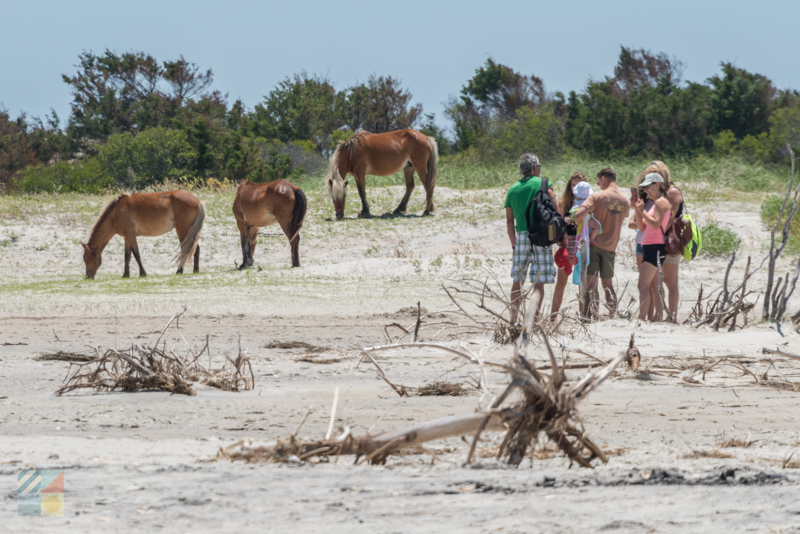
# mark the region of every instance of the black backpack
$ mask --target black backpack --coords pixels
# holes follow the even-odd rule
[[[543,247],[552,245],[561,241],[567,229],[567,225],[563,218],[558,212],[555,205],[548,193],[549,185],[547,178],[543,178],[540,189],[527,206],[525,212],[529,240],[532,246]]]

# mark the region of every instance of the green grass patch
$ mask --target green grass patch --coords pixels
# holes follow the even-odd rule
[[[771,196],[764,201],[761,206],[761,217],[770,232],[777,222],[779,212],[784,200],[784,195],[778,196]],[[789,239],[784,251],[793,254],[800,253],[800,215],[797,215],[792,221],[789,231]],[[776,245],[780,242],[783,225],[785,221],[785,215],[788,210],[788,202],[787,204],[781,226],[776,233]]]
[[[734,250],[739,239],[737,235],[732,231],[719,225],[715,222],[711,222],[699,229],[702,235],[702,247],[701,254],[714,257],[723,256],[729,256]]]

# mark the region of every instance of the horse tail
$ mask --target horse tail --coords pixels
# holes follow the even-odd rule
[[[426,184],[426,189],[431,189],[434,187],[438,168],[438,147],[435,138],[431,137],[426,137],[431,150],[431,154],[426,165],[426,169],[428,180]]]
[[[339,171],[339,160],[341,153],[346,147],[346,142],[343,141],[338,144],[332,156],[329,173],[326,177],[326,193],[334,200],[342,200],[345,196],[345,182]]]
[[[198,244],[201,232],[206,214],[203,202],[199,201],[198,212],[187,235],[180,244],[180,250],[175,259],[179,267],[183,267],[188,260],[192,257]]]
[[[295,196],[290,232],[291,236],[289,240],[291,242],[296,239],[303,224],[307,206],[307,198],[303,191],[299,187],[293,191]]]

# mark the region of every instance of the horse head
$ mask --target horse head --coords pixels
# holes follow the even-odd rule
[[[93,279],[102,262],[100,253],[96,252],[86,243],[81,243],[84,249],[84,253],[83,257],[86,268],[86,277],[92,279]]]
[[[326,188],[333,201],[336,219],[341,220],[344,216],[344,212],[346,196],[346,189],[349,182],[338,177],[329,176],[326,184]]]

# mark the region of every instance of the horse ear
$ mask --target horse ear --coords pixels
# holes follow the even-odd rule
[[[84,249],[88,251],[89,249],[89,248],[88,244],[87,244],[83,242],[81,242],[81,246],[82,245]]]

